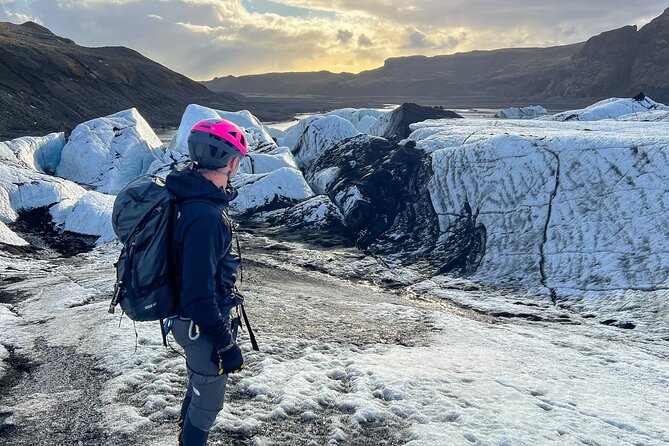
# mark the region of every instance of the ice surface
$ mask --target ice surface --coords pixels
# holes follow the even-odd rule
[[[0,239],[5,243],[16,245],[24,245],[25,241],[3,224],[16,221],[19,212],[45,207],[49,208],[54,224],[61,229],[80,234],[100,236],[98,243],[106,242],[115,238],[111,226],[111,212],[114,197],[85,189],[73,182],[24,168],[15,164],[0,164],[0,221],[4,222],[0,229]]]
[[[669,111],[669,107],[663,104],[658,103],[647,97],[640,101],[630,98],[610,98],[601,101],[582,109],[567,111],[545,118],[546,120],[561,121],[593,121],[605,119],[613,119],[633,113],[644,113],[650,111]]]
[[[597,444],[611,446],[622,444],[664,444],[669,441],[669,396],[664,390],[669,379],[666,344],[649,342],[637,333],[608,327],[583,319],[570,324],[540,322],[488,320],[446,310],[434,302],[415,301],[385,293],[371,285],[358,285],[299,267],[320,259],[325,267],[358,269],[366,259],[351,261],[339,252],[314,251],[285,244],[273,267],[252,271],[256,278],[245,291],[253,324],[260,329],[262,352],[251,352],[245,336],[242,341],[248,369],[230,378],[225,407],[211,431],[212,441],[244,441],[254,444],[333,444],[340,443],[433,445],[456,444]],[[110,243],[75,259],[77,267],[0,258],[1,273],[30,278],[3,287],[3,292],[28,295],[12,308],[0,303],[0,325],[4,344],[29,352],[37,337],[30,332],[39,322],[39,335],[47,346],[92,356],[101,382],[97,409],[103,418],[95,426],[117,439],[127,435],[150,435],[141,444],[161,445],[171,440],[185,383],[186,368],[182,358],[162,347],[156,324],[137,323],[139,345],[136,353],[134,326],[105,313],[114,277],[110,265],[118,253],[118,246]],[[22,395],[17,404],[0,408],[11,416],[3,422],[21,425],[52,413],[58,406],[46,392]],[[263,255],[251,254],[252,265],[268,265]],[[76,401],[77,393],[60,393],[65,401]]]
[[[7,225],[0,220],[0,243],[9,245],[20,246],[24,246],[29,244],[22,238],[6,226]]]
[[[391,124],[392,110],[387,112],[383,112],[377,119],[369,128],[367,133],[374,136],[381,136],[385,134]]]
[[[4,143],[0,143],[0,147],[3,144],[14,154],[15,158],[24,163],[28,167],[35,170],[46,173],[54,173],[61,159],[61,153],[65,144],[64,133],[52,133],[42,137],[22,137]],[[6,156],[0,155],[0,158],[11,159]]]
[[[330,167],[319,171],[314,174],[311,183],[312,187],[316,193],[322,194],[327,193],[332,183],[338,176],[340,171],[340,167]]]
[[[334,110],[325,114],[327,116],[335,115],[343,118],[351,122],[358,131],[362,133],[368,133],[371,127],[384,112],[374,109],[367,109],[346,108]]]
[[[234,214],[241,214],[254,209],[262,209],[270,207],[282,207],[312,197],[313,193],[300,171],[290,167],[283,167],[269,173],[257,174],[249,174],[241,173],[232,179],[232,185],[239,190],[239,196],[230,203],[230,211]]]
[[[268,173],[284,167],[288,167],[298,169],[296,162],[289,148],[285,147],[280,147],[274,149],[267,153],[251,153],[246,157],[242,161],[239,172],[244,173],[253,173],[255,174]]]
[[[651,111],[637,112],[620,116],[616,120],[623,121],[641,121],[650,122],[669,121],[669,110],[653,110]]]
[[[305,166],[314,160],[334,144],[351,137],[361,134],[350,122],[338,116],[334,116],[318,117],[312,120],[309,124],[305,126],[303,131],[300,135],[292,150],[296,160],[299,166]],[[284,138],[283,143],[287,145]],[[292,135],[292,131],[288,133]]]
[[[495,118],[514,119],[532,119],[540,116],[544,116],[548,114],[547,110],[543,107],[538,105],[529,105],[531,106],[519,107],[512,107],[501,110],[495,114]]]
[[[51,205],[67,199],[77,200],[85,194],[86,190],[73,182],[47,175],[15,165],[0,163],[0,220],[6,223],[15,221],[18,217],[17,211],[30,210]]]
[[[669,206],[669,189],[663,187],[669,171],[669,124],[606,121],[582,123],[574,122],[463,120],[440,120],[413,124],[411,139],[417,141],[417,149],[431,153],[434,175],[429,184],[433,205],[438,215],[442,243],[446,244],[464,218],[486,228],[485,254],[474,278],[484,282],[515,284],[530,287],[542,285],[563,295],[582,295],[584,291],[643,290],[665,289],[669,286],[669,228],[666,217]]]
[[[117,238],[113,230],[111,218],[115,196],[103,194],[95,191],[90,191],[77,200],[65,200],[54,206],[50,210],[54,223],[63,230],[80,234],[100,236],[97,243],[107,243]]]
[[[116,194],[130,181],[146,172],[153,161],[162,155],[163,150],[161,142],[143,117],[133,108],[102,118],[91,120],[77,126],[70,136],[62,151],[61,159],[56,172],[59,177],[66,178],[81,184],[95,187],[99,192]]]

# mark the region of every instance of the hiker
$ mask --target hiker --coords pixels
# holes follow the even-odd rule
[[[178,434],[179,444],[185,446],[202,446],[206,444],[209,430],[223,406],[228,373],[238,373],[245,365],[241,350],[236,343],[236,323],[231,327],[230,314],[232,309],[240,303],[233,289],[240,260],[239,253],[232,249],[232,225],[226,210],[228,203],[236,198],[238,193],[230,184],[230,180],[237,174],[241,160],[248,152],[243,130],[232,123],[224,120],[199,121],[192,129],[188,141],[189,155],[192,163],[182,169],[169,172],[164,185],[181,202],[174,228],[175,285],[179,301],[177,316],[168,320],[175,340],[185,351],[188,379],[188,388],[182,404]]]

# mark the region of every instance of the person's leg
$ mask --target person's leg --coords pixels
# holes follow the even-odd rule
[[[214,345],[203,335],[194,340],[189,337],[190,323],[186,321],[176,320],[173,326],[173,333],[176,341],[183,347],[186,354],[189,379],[189,389],[182,405],[183,429],[181,436],[181,443],[185,446],[202,446],[206,444],[209,430],[213,424],[218,413],[222,410],[227,379],[227,375],[218,375],[218,367],[211,361]]]

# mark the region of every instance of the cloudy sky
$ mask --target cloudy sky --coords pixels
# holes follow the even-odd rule
[[[643,25],[669,6],[668,1],[592,0],[320,0],[0,0],[0,21],[20,22],[33,20],[84,46],[128,46],[173,69],[198,80],[219,76],[284,71],[307,71],[320,70],[357,72],[382,65],[387,57],[417,54],[434,55],[481,49],[527,46],[549,46],[579,42],[603,31],[629,24]]]

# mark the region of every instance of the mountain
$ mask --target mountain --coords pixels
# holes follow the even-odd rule
[[[615,96],[631,96],[642,90],[658,101],[669,102],[669,8],[664,13],[639,30],[633,25],[600,34],[583,43],[547,48],[521,48],[479,51],[432,57],[420,56],[400,57],[387,59],[382,67],[357,74],[320,72],[314,73],[277,73],[236,77],[230,76],[218,78],[202,83],[214,91],[234,90],[240,93],[298,95],[321,95],[335,97],[369,96],[392,98],[400,97],[449,98],[486,98],[489,103],[504,98],[522,99],[587,98]]]
[[[236,110],[243,107],[240,99],[231,95],[212,92],[202,85],[155,62],[130,49],[123,47],[88,48],[77,45],[72,40],[60,37],[36,23],[28,22],[21,25],[0,22],[0,135],[4,138],[30,133],[34,134],[70,129],[80,122],[136,106],[152,125],[177,125],[188,103],[199,102],[222,108]]]
[[[400,90],[403,96],[430,97],[479,96],[494,94],[496,96],[513,96],[518,90],[541,91],[549,83],[556,68],[567,62],[584,44],[576,44],[566,46],[547,48],[520,48],[489,51],[475,51],[445,56],[420,56],[400,57],[387,59],[382,67],[357,74],[320,72],[310,73],[276,73],[235,77],[230,75],[202,83],[213,91],[237,91],[241,93],[264,94],[344,96],[380,96],[395,97]]]
[[[669,9],[639,30],[634,26],[627,26],[603,33],[588,40],[584,46],[556,76],[553,82],[544,94],[560,96],[631,96],[641,91],[664,103],[669,100],[669,50],[666,45],[669,40]]]

